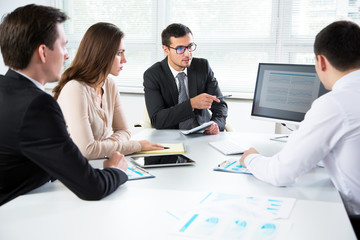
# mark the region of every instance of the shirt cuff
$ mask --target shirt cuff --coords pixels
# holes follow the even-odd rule
[[[247,156],[244,161],[246,167],[249,168],[249,167],[254,159],[258,157],[259,156],[261,155],[259,154],[251,154]]]

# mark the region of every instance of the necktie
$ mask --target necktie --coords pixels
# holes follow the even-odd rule
[[[181,103],[190,98],[188,96],[187,94],[185,85],[184,81],[185,77],[186,76],[184,72],[179,72],[177,76],[179,81],[179,90],[178,103]]]
[[[178,73],[177,77],[179,81],[179,90],[178,88],[179,94],[178,99],[178,103],[181,103],[189,99],[189,97],[187,93],[186,88],[184,81],[186,74],[183,72],[179,72],[181,73]],[[179,123],[179,129],[190,129],[198,125],[196,120],[194,119],[196,118],[192,118],[190,119],[189,119]]]

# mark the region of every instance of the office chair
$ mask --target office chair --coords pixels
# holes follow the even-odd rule
[[[147,110],[146,106],[144,106],[143,111],[143,120],[141,121],[136,122],[134,125],[134,127],[150,128],[154,128],[153,127],[150,120]]]
[[[144,106],[143,115],[143,120],[141,121],[139,121],[134,124],[134,127],[151,128],[153,128],[151,121],[148,114],[146,106]],[[228,132],[233,132],[234,130],[231,125],[232,124],[226,123],[225,127],[225,131]]]

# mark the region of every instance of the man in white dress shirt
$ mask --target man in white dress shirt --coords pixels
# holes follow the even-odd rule
[[[316,166],[321,160],[328,171],[332,181],[342,196],[343,201],[349,215],[360,215],[360,109],[358,105],[360,101],[360,28],[357,24],[346,21],[339,21],[331,24],[318,33],[315,40],[314,49],[316,60],[315,66],[318,76],[326,88],[331,91],[314,101],[311,108],[307,113],[298,130],[290,136],[286,145],[279,153],[271,157],[261,156],[253,147],[246,151],[240,159],[241,164],[248,168],[253,175],[259,179],[277,186],[286,186],[295,182],[298,177]]]

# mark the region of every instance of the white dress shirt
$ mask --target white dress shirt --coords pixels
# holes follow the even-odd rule
[[[37,87],[45,92],[45,87],[37,81],[26,75],[13,69],[12,70],[28,79],[29,80]]]
[[[262,180],[277,186],[285,186],[294,183],[299,176],[307,172],[314,167],[318,162],[322,160],[325,167],[327,168],[332,181],[341,195],[348,214],[360,214],[360,108],[358,105],[360,102],[360,69],[348,74],[336,82],[333,87],[332,91],[322,96],[313,102],[311,109],[308,111],[298,130],[291,134],[285,147],[277,154],[272,157],[265,157],[258,154],[252,154],[246,157],[245,164],[255,177]]]
[[[185,73],[185,77],[184,82],[186,90],[187,96],[189,96],[188,81],[187,72],[187,68],[186,68],[182,71],[178,71],[171,67],[172,66],[168,63],[170,69],[175,79],[176,84],[179,91],[179,81],[178,76],[177,78],[178,73],[183,72]]]

